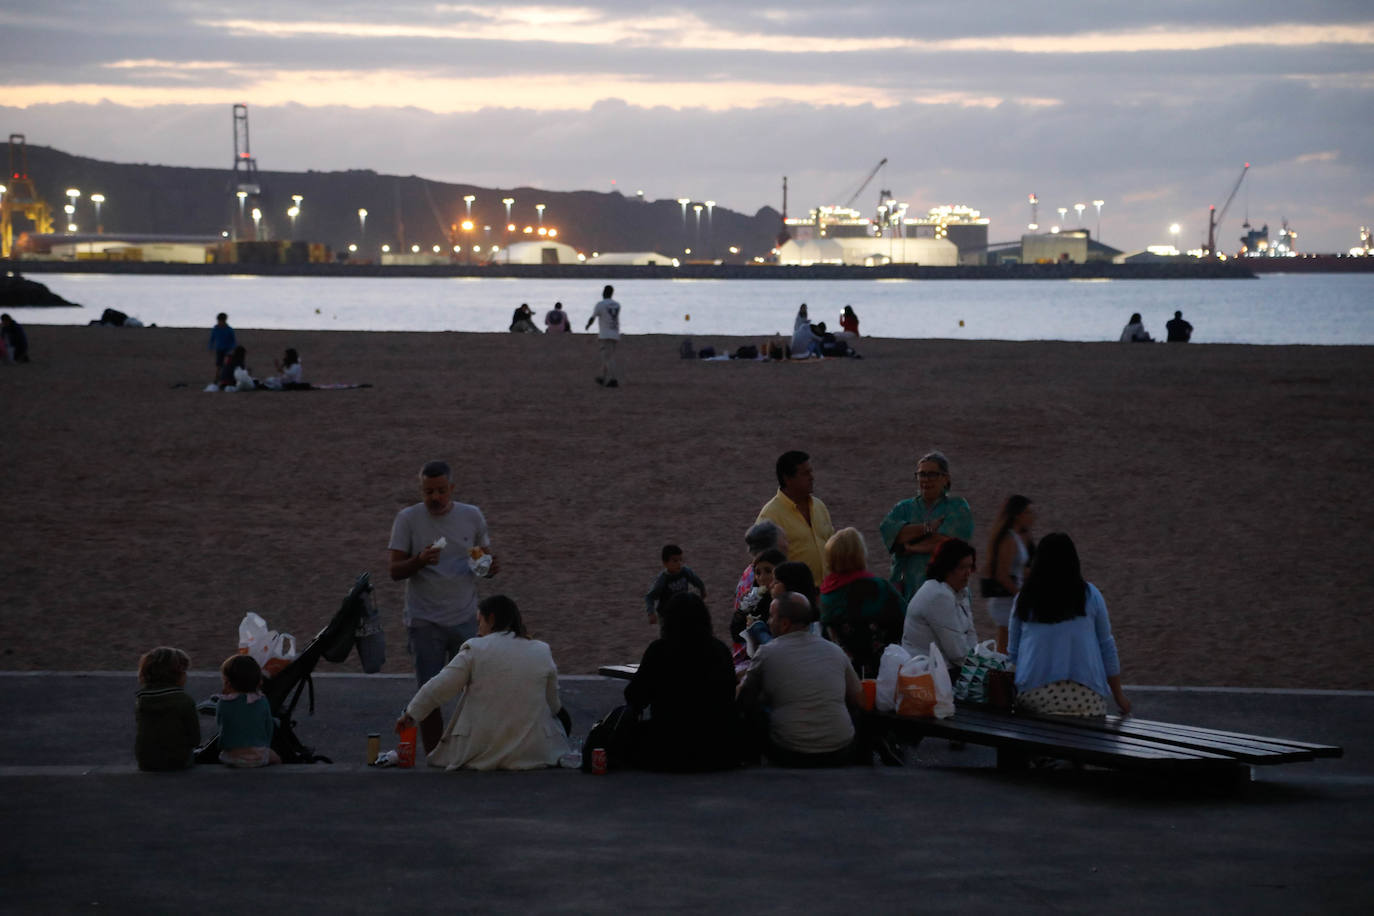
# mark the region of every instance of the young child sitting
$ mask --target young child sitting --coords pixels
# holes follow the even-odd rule
[[[223,681],[221,696],[216,708],[216,721],[220,731],[220,762],[233,766],[249,768],[281,763],[281,759],[271,746],[274,725],[269,700],[258,692],[262,679],[261,667],[250,655],[236,654],[225,660],[220,669]]]
[[[139,770],[158,771],[187,769],[193,762],[193,753],[200,741],[200,727],[194,700],[184,689],[190,662],[188,655],[183,650],[162,645],[141,656],[138,672],[140,687],[136,694],[136,724],[135,755]]]
[[[649,625],[656,625],[659,620],[659,612],[674,595],[692,591],[704,600],[706,592],[704,584],[691,569],[683,564],[682,549],[673,543],[662,547],[661,556],[664,569],[657,577],[645,597],[645,608]]]
[[[768,627],[775,567],[786,561],[786,555],[775,548],[763,552],[756,558],[753,565],[754,587],[740,600],[740,613],[745,616],[741,632],[741,641],[745,644],[748,657],[752,657],[759,646],[771,641],[772,635]]]

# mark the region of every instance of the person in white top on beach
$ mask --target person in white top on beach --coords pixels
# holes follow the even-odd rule
[[[619,387],[619,370],[616,351],[620,336],[620,327],[619,323],[620,305],[612,297],[614,290],[610,284],[603,288],[603,299],[596,305],[583,330],[589,329],[593,321],[598,322],[598,334],[601,357],[601,374],[594,380],[600,385],[610,388]]]

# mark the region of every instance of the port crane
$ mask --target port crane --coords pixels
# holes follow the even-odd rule
[[[9,158],[9,170],[0,186],[0,257],[9,258],[12,254],[14,228],[13,219],[16,214],[31,221],[36,233],[45,234],[53,232],[53,222],[50,208],[45,200],[41,198],[28,174],[27,163],[26,138],[24,134],[10,134],[8,142]]]
[[[886,165],[888,160],[885,156],[878,163],[868,174],[858,188],[847,200],[843,206],[846,208],[851,208],[855,202],[882,168]]]
[[[1207,241],[1203,256],[1211,257],[1215,250],[1215,228],[1220,224],[1236,195],[1250,167],[1250,163],[1246,162],[1218,215],[1215,205],[1209,205],[1209,225]]]

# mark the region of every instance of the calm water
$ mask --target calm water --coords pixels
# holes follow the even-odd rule
[[[798,303],[809,302],[811,318],[837,328],[841,307],[850,303],[859,314],[863,335],[904,338],[1115,340],[1132,311],[1142,313],[1147,330],[1162,339],[1165,321],[1179,308],[1195,327],[1194,341],[1270,344],[1374,344],[1374,275],[1281,275],[1254,280],[1094,281],[891,281],[632,280],[615,282],[625,333],[751,336],[790,331]],[[599,297],[603,280],[368,278],[197,277],[51,274],[34,276],[84,309],[10,309],[22,324],[86,324],[108,306],[161,326],[209,327],[220,310],[239,328],[505,332],[514,307],[528,301],[538,316],[560,299],[579,331]]]

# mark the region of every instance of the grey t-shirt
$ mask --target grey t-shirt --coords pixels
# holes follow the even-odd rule
[[[619,340],[620,336],[619,318],[620,310],[620,304],[612,299],[603,299],[594,307],[593,316],[598,321],[598,338],[605,340]]]
[[[476,577],[468,565],[469,549],[475,546],[490,547],[487,526],[481,511],[475,506],[454,502],[448,512],[440,516],[431,515],[422,501],[398,512],[394,522],[388,547],[414,557],[442,537],[447,541],[437,564],[425,567],[406,580],[403,620],[407,627],[418,619],[448,627],[458,626],[475,620],[477,611]]]
[[[846,692],[860,690],[857,677],[848,658],[838,646],[806,631],[795,631],[779,637],[759,648],[747,671],[745,690],[759,688],[762,702],[771,709],[769,736],[780,747],[803,753],[826,753],[844,748],[854,737],[853,724],[846,707]]]

